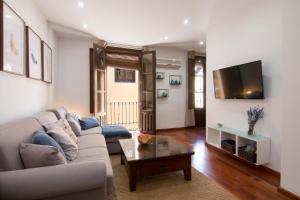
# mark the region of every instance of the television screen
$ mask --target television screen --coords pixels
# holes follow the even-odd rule
[[[213,71],[213,76],[215,93],[215,97],[221,99],[264,99],[262,69],[261,61],[257,61],[253,62],[230,67],[217,70]]]

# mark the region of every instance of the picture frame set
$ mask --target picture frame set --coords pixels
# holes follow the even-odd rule
[[[1,36],[0,43],[2,50],[0,65],[0,71],[1,71],[18,75],[23,76],[26,74],[27,77],[32,79],[41,80],[47,83],[52,83],[52,49],[46,42],[41,39],[41,37],[28,26],[26,26],[26,23],[7,3],[3,2],[0,5],[0,9],[2,10],[2,14],[0,22]]]
[[[169,75],[169,84],[172,86],[180,86],[182,83],[182,75]],[[169,89],[157,89],[157,98],[161,99],[166,98],[169,96]],[[165,72],[156,72],[156,79],[159,80],[163,80],[165,77]]]
[[[178,86],[182,84],[182,76],[180,75],[170,75],[169,78],[169,84],[172,86]]]
[[[161,80],[165,79],[165,72],[156,72],[156,80]]]
[[[157,98],[163,99],[161,98],[167,98],[169,95],[169,89],[157,89]]]

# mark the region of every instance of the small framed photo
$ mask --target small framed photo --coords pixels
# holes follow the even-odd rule
[[[157,89],[157,98],[167,98],[169,95],[169,90],[167,89]]]
[[[161,80],[165,79],[165,72],[156,72],[156,78],[157,80]]]
[[[170,85],[174,86],[178,86],[182,84],[182,76],[180,75],[170,75],[169,77],[169,81]]]
[[[52,50],[48,44],[43,41],[42,44],[42,79],[43,81],[48,83],[52,83]]]
[[[26,40],[27,46],[26,44],[27,49],[26,53],[27,65],[27,77],[34,79],[41,80],[42,78],[42,46],[41,48],[42,41],[40,37],[29,27],[27,25],[26,32]]]
[[[2,16],[3,22],[3,26],[1,26],[1,31],[3,34],[3,41],[2,50],[3,50],[1,54],[1,58],[0,71],[3,71],[19,75],[25,75],[25,49],[26,51],[25,44],[25,21],[10,7],[5,2],[1,1]]]

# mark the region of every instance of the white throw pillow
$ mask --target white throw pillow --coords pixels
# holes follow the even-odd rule
[[[73,118],[75,117],[71,114],[69,113],[67,113],[66,118],[69,124],[76,136],[80,136],[81,134],[81,127],[79,122],[77,118]]]
[[[78,151],[78,147],[76,143],[74,141],[64,130],[64,129],[58,126],[48,130],[47,133],[48,134],[61,146],[66,156],[67,160],[71,161],[75,159],[77,157]]]
[[[47,125],[46,128],[48,130],[56,129],[58,127],[62,128],[69,136],[75,143],[78,143],[78,139],[74,132],[73,131],[70,125],[66,119],[61,119],[57,121],[58,122],[52,123]]]

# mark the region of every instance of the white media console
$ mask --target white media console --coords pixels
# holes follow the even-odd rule
[[[206,141],[208,144],[223,150],[226,151],[222,148],[221,144],[223,140],[234,140],[235,142],[235,151],[232,155],[236,156],[245,160],[245,159],[240,156],[239,157],[238,150],[239,148],[248,144],[254,144],[256,147],[256,162],[252,164],[258,165],[267,164],[270,160],[270,138],[262,135],[255,134],[252,136],[248,135],[247,132],[245,132],[238,130],[233,129],[226,127],[218,127],[217,125],[207,126],[206,137]]]

